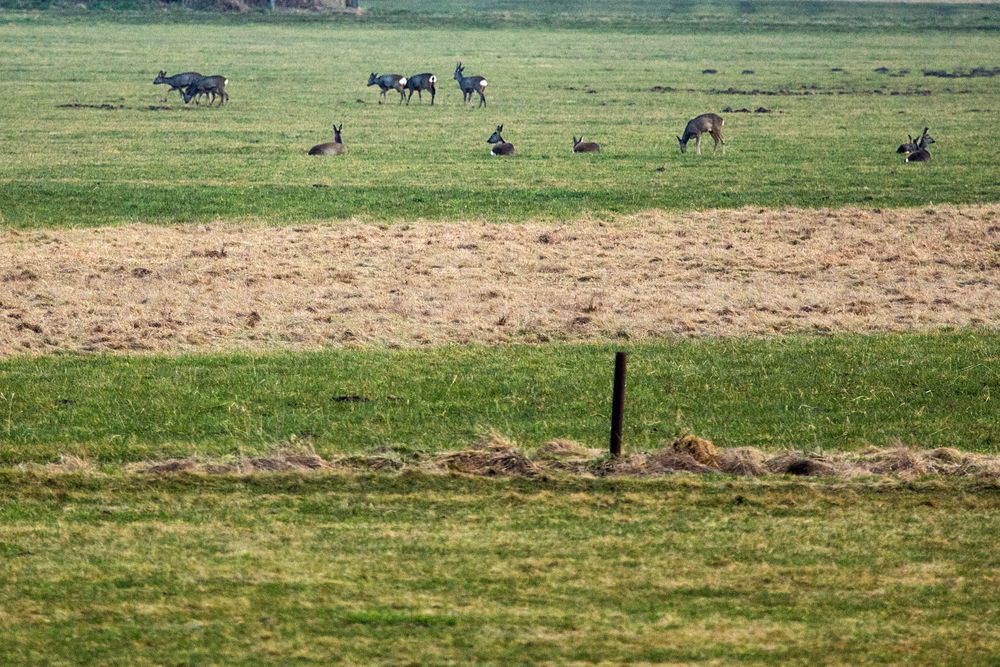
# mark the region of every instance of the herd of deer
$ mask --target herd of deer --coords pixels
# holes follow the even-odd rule
[[[160,71],[153,83],[170,85],[169,91],[180,90],[185,105],[193,99],[199,104],[199,98],[210,95],[209,106],[219,97],[219,107],[229,99],[224,87],[230,82],[223,75],[203,76],[196,72],[186,72],[167,77],[165,71]],[[435,99],[437,78],[435,74],[427,72],[407,77],[396,74],[379,74],[371,72],[367,86],[379,86],[382,104],[389,90],[396,90],[400,96],[400,105],[405,100],[408,106],[415,91],[422,103],[422,91],[430,92],[432,107]],[[713,153],[720,143],[725,155],[725,142],[721,133],[725,120],[713,112],[697,116],[688,122],[682,136],[677,136],[681,153],[685,153],[689,141],[694,138],[697,155],[701,155],[701,135],[708,134],[713,140]],[[479,107],[486,106],[485,90],[489,82],[482,76],[465,76],[463,64],[458,62],[453,76],[463,94],[466,105],[477,92],[480,99]],[[899,146],[896,153],[905,154],[905,162],[925,162],[932,158],[926,147],[935,141],[928,133],[928,128],[924,128],[922,135],[915,141],[911,135],[908,142]],[[308,151],[308,155],[341,155],[347,152],[341,135],[342,125],[333,125],[334,141],[315,145]],[[490,154],[494,156],[509,156],[514,154],[515,147],[500,136],[504,126],[500,124],[486,142],[492,145]],[[573,135],[572,153],[591,153],[600,151],[600,144],[586,141]]]

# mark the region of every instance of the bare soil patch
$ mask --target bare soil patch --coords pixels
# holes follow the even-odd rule
[[[469,222],[378,225],[351,222],[279,228],[227,223],[167,227],[143,225],[97,229],[50,231],[0,231],[0,356],[68,351],[172,352],[275,348],[302,349],[365,344],[416,346],[456,343],[543,342],[553,340],[637,339],[670,335],[713,336],[889,331],[959,326],[1000,327],[1000,204],[899,210],[780,210],[752,209],[674,214],[651,212],[607,221],[511,225]]]

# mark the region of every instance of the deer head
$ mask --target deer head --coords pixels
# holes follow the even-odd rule
[[[494,144],[500,143],[504,142],[501,133],[503,129],[503,125],[499,125],[494,132],[487,141],[487,143]]]

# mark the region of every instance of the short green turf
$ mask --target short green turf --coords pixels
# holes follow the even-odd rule
[[[961,71],[997,66],[999,5],[939,6],[914,10],[912,25],[899,7],[876,13],[868,3],[804,4],[781,23],[775,10],[713,23],[698,5],[581,2],[560,10],[547,1],[536,10],[474,6],[435,23],[449,8],[423,2],[404,7],[375,3],[365,20],[214,16],[195,13],[71,14],[0,13],[0,225],[28,228],[250,219],[273,224],[355,218],[376,221],[411,219],[483,219],[497,222],[615,215],[653,208],[680,210],[750,206],[898,206],[995,201],[1000,197],[1000,173],[993,159],[1000,131],[989,119],[1000,106],[996,77],[942,78],[925,76],[923,70]],[[162,103],[165,87],[151,85],[159,69],[227,75],[231,101],[225,108],[184,107],[176,92]],[[399,106],[394,92],[379,106],[377,89],[365,87],[371,71],[410,74],[433,70],[439,78],[437,102]],[[680,155],[675,137],[689,118],[704,112],[723,113],[728,154]],[[458,60],[489,81],[486,108],[466,107],[452,74]],[[927,125],[937,139],[931,164],[904,164],[895,147]],[[309,146],[329,139],[332,123],[343,123],[348,155],[332,159],[306,156]],[[486,139],[499,123],[518,152],[513,159],[490,158]],[[599,155],[571,155],[571,136],[581,134],[604,145]]]
[[[822,483],[698,480],[680,477],[655,481],[601,480],[492,480],[446,477],[343,477],[316,475],[160,478],[138,475],[51,475],[0,470],[0,664],[77,664],[365,664],[814,664],[995,665],[1000,659],[1000,565],[995,544],[1000,525],[1000,496],[996,487],[967,481]]]
[[[855,450],[869,446],[949,446],[986,453],[999,452],[1000,334],[988,330],[894,335],[683,340],[628,344],[560,344],[502,347],[447,347],[422,350],[348,349],[311,353],[197,355],[177,357],[57,356],[0,360],[0,463],[55,461],[63,453],[107,463],[179,456],[260,452],[289,441],[309,443],[322,455],[392,449],[404,454],[465,448],[491,429],[529,449],[555,438],[569,438],[600,449],[607,446],[614,350],[630,352],[624,437],[627,449],[652,449],[688,431],[727,447],[754,446],[772,449]]]

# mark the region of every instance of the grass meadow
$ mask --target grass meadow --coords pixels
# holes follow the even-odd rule
[[[711,24],[642,31],[616,26],[614,13],[600,27],[543,24],[482,28],[462,23],[435,25],[432,13],[327,22],[198,19],[107,15],[6,14],[0,31],[0,62],[0,223],[20,228],[251,218],[275,224],[333,218],[389,221],[420,218],[507,221],[569,218],[662,208],[677,210],[745,206],[905,206],[997,200],[998,190],[993,154],[1000,132],[990,119],[1000,104],[995,78],[928,78],[922,70],[962,71],[993,67],[998,37],[979,22],[1000,19],[996,5],[986,5],[961,30],[907,30],[903,15],[893,28],[771,27],[766,21],[712,31]],[[164,89],[150,84],[158,71],[194,70],[227,75],[232,103],[224,109],[183,107],[176,92],[163,104]],[[377,89],[365,87],[369,71],[411,74],[429,69],[440,76],[438,104],[378,105]],[[727,156],[680,155],[675,138],[691,116],[728,107],[772,113],[726,113]],[[488,108],[465,107],[451,74],[458,60],[488,79]],[[933,165],[904,165],[895,146],[928,125],[938,140]],[[332,123],[342,123],[349,155],[334,162],[306,156],[309,146],[329,139]],[[519,153],[510,161],[491,160],[485,140],[499,123]],[[605,146],[600,155],[571,155],[571,136],[581,134]]]
[[[995,402],[1000,392],[1000,338],[993,331],[938,334],[705,340],[619,345],[455,346],[418,350],[353,349],[306,354],[148,356],[58,356],[0,362],[6,382],[0,398],[0,464],[43,463],[67,454],[108,465],[174,456],[262,453],[280,443],[305,442],[322,455],[392,450],[404,455],[465,448],[492,430],[533,449],[552,439],[572,439],[600,449],[607,445],[614,349],[631,351],[625,442],[631,450],[654,449],[689,431],[727,447],[798,448],[832,451],[901,444],[925,447],[955,447],[988,454],[1000,454],[1000,429]]]
[[[172,478],[36,474],[0,472],[0,636],[0,660],[8,664],[653,664],[996,664],[1000,645],[996,539],[1000,510],[997,489],[957,483],[846,484],[675,479],[657,481],[601,480],[526,481],[408,476],[345,477],[272,475],[241,478]]]
[[[1000,662],[1000,564],[995,547],[1000,505],[997,476],[868,475],[810,478],[678,474],[641,479],[560,472],[496,480],[410,467],[402,472],[154,472],[142,463],[186,456],[211,461],[301,447],[319,454],[420,458],[470,447],[492,433],[531,453],[554,438],[602,449],[607,441],[613,351],[631,352],[624,438],[627,452],[660,448],[689,432],[724,446],[829,453],[887,447],[937,447],[989,455],[1000,454],[1000,345],[995,312],[974,312],[957,294],[972,294],[988,311],[1000,261],[994,210],[933,206],[998,202],[1000,3],[751,2],[371,0],[364,16],[198,12],[135,0],[86,4],[0,0],[0,236],[0,445],[0,664],[881,664],[988,665]],[[738,245],[777,208],[922,209],[914,234],[941,220],[942,234],[900,240],[897,253],[850,211],[820,215],[787,243],[815,244],[842,228],[853,249],[850,261],[817,250],[838,302],[815,335],[586,337],[529,344],[365,345],[332,343],[319,351],[196,349],[182,353],[80,353],[58,348],[58,318],[90,318],[85,338],[180,323],[187,306],[139,294],[151,275],[169,296],[172,274],[129,252],[94,262],[92,277],[139,297],[115,316],[80,292],[67,298],[65,277],[23,265],[17,248],[67,247],[70,227],[184,231],[368,223],[399,231],[428,223],[551,226],[531,237],[539,249],[571,234],[574,221],[597,227],[631,213],[743,208],[756,214],[718,234],[700,259],[695,244],[676,249],[685,279],[668,282],[684,301],[723,270],[763,313],[775,303],[765,286],[753,291],[748,268],[719,268],[741,255],[787,287],[808,271]],[[160,69],[227,75],[231,102],[223,108],[187,107],[151,82]],[[438,73],[438,103],[383,104],[365,83],[370,72]],[[691,116],[726,109],[726,154],[680,155],[675,138]],[[212,245],[179,256],[160,238],[161,266],[201,266],[206,291],[224,282],[243,249]],[[451,74],[457,61],[489,80],[487,108],[465,107]],[[927,125],[936,139],[930,164],[904,164],[895,146]],[[332,160],[305,155],[342,122],[348,155]],[[879,303],[889,304],[882,330],[839,327],[837,310],[863,319]],[[960,314],[969,327],[905,327],[933,307]],[[518,154],[510,160],[490,158],[485,140],[499,123]],[[288,271],[292,288],[313,275],[345,276],[344,269],[318,258],[316,273]],[[818,292],[787,296],[799,316],[825,307]],[[572,134],[603,144],[599,155],[571,155]],[[238,310],[242,337],[262,320],[253,308]],[[889,280],[883,263],[899,260],[915,271]],[[11,344],[35,333],[56,342],[32,348]],[[240,300],[263,290],[249,278],[233,292]],[[334,298],[321,309],[292,317],[337,316]],[[279,257],[266,280],[280,280],[287,267]],[[406,265],[393,289],[410,290]],[[232,324],[216,313],[208,333]],[[966,250],[979,229],[983,247]],[[941,237],[939,257],[926,245]]]

